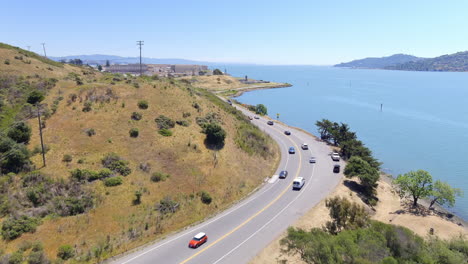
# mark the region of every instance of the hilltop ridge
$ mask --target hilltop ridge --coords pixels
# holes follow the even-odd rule
[[[354,60],[350,62],[337,64],[333,67],[344,67],[357,68],[378,69],[397,70],[412,71],[436,71],[459,72],[464,72],[468,71],[468,51],[464,51],[432,58],[423,58],[402,54],[396,54],[391,56],[379,58],[367,58],[358,60]]]

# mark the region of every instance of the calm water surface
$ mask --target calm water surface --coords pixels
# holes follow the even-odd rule
[[[250,78],[292,83],[293,87],[279,89],[261,90],[246,93],[237,99],[244,103],[253,104],[262,103],[267,106],[270,116],[275,117],[278,112],[281,120],[293,126],[301,127],[318,136],[315,121],[325,118],[330,120],[349,124],[352,130],[357,132],[358,138],[364,142],[383,163],[382,167],[384,171],[395,176],[412,170],[423,169],[429,171],[435,179],[440,179],[466,192],[465,197],[458,199],[456,205],[450,210],[468,220],[468,73],[411,72],[375,70],[357,70],[312,66],[229,66],[226,71],[235,76],[247,76]],[[384,105],[381,113],[380,104]]]

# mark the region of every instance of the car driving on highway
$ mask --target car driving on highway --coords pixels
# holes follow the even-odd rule
[[[279,177],[280,178],[284,179],[285,178],[288,176],[288,171],[284,170],[280,172]]]
[[[267,124],[269,125],[273,125],[275,123],[272,121],[268,121]]]
[[[316,163],[316,158],[315,157],[311,157],[309,160],[309,163]]]
[[[293,184],[292,186],[293,190],[299,190],[303,187],[305,183],[305,179],[302,177],[296,177],[298,178],[294,179]]]
[[[189,245],[187,245],[191,248],[197,248],[206,242],[207,242],[207,238],[208,239],[205,233],[201,232],[197,234],[196,234],[189,243]]]
[[[308,150],[308,144],[307,143],[303,143],[301,146],[302,149],[304,150]]]
[[[294,147],[290,147],[289,150],[289,154],[295,154],[295,150]]]
[[[291,135],[291,132],[287,130],[283,132],[285,133],[283,134],[287,135]]]

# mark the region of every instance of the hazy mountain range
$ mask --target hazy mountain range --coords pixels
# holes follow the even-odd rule
[[[431,58],[423,58],[402,54],[396,54],[391,56],[379,58],[367,58],[358,60],[354,60],[350,62],[333,65],[336,67],[363,68],[378,69],[417,71],[443,71],[464,72],[468,71],[468,51],[467,51]]]
[[[60,57],[50,57],[50,59],[57,61],[65,60],[67,61],[71,59],[78,59],[82,60],[84,64],[96,64],[105,65],[107,60],[112,64],[124,64],[139,63],[139,57],[125,57],[110,55],[94,54],[96,55],[75,55]],[[142,62],[149,64],[202,64],[206,65],[211,62],[198,61],[182,59],[174,58],[167,58],[163,59],[142,57]]]
[[[367,58],[356,60],[350,62],[342,63],[333,66],[338,67],[363,68],[383,68],[388,67],[394,65],[406,63],[408,62],[421,60],[424,59],[415,56],[403,54],[396,54],[391,56],[378,58]]]

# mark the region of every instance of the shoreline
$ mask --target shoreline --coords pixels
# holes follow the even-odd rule
[[[445,220],[455,223],[455,221],[462,224],[466,228],[468,228],[468,219],[465,219],[449,209],[439,205],[434,204],[432,212],[439,212],[446,215],[451,215],[451,217],[447,217],[447,219]],[[269,87],[265,87],[251,88],[253,89],[242,87],[244,88],[238,88],[239,91],[235,95],[227,96],[229,98],[235,98],[241,96],[243,93],[256,90],[271,89],[289,87],[293,86],[291,84],[285,83],[290,86]],[[312,134],[312,133],[301,128],[288,125],[281,121],[275,119],[268,116],[271,120],[277,122],[281,122],[283,125],[300,130],[303,132],[313,136],[317,140],[321,140],[317,136]],[[391,180],[394,179],[393,176],[382,171],[380,171],[382,177],[380,178],[384,181],[391,184]],[[429,204],[429,200],[428,202],[427,199],[420,199],[419,204],[427,208]],[[223,97],[222,93],[219,94]],[[231,90],[236,90],[235,88]]]
[[[224,92],[236,91],[236,93],[227,97],[231,98],[234,98],[239,97],[244,94],[242,93],[258,90],[276,89],[281,88],[291,87],[294,86],[288,83],[283,83],[281,84],[280,84],[272,86],[267,86],[249,87],[245,87],[237,88],[219,92],[221,94]]]

